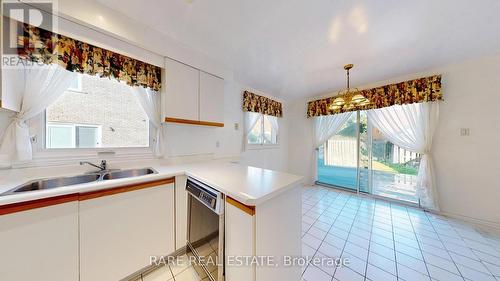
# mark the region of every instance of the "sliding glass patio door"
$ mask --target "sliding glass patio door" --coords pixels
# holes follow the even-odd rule
[[[338,133],[326,141],[318,150],[317,175],[318,182],[355,191],[359,190],[368,193],[369,171],[368,167],[369,163],[367,137],[368,135],[366,113],[362,112],[353,114],[340,129]]]
[[[372,151],[371,162],[372,194],[380,196],[414,203],[418,203],[418,198],[416,190],[417,174],[421,156],[417,153],[402,148],[392,143],[383,136],[377,128],[372,128]]]
[[[416,193],[416,177],[420,159],[420,155],[394,145],[383,136],[378,129],[373,126],[364,111],[354,113],[342,127],[337,134],[327,140],[323,146],[318,150],[317,173],[317,183],[323,184],[375,195],[414,203],[418,203],[418,197]]]

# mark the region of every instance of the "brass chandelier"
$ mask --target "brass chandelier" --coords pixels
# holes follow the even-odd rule
[[[369,99],[364,96],[356,87],[354,90],[351,90],[350,85],[350,75],[349,71],[355,66],[352,64],[348,64],[343,67],[346,71],[347,77],[347,88],[339,91],[336,96],[331,105],[330,104],[330,109],[336,111],[343,109],[343,111],[350,111],[357,107],[361,107],[369,105],[371,103]]]

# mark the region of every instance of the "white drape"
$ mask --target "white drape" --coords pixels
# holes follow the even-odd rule
[[[422,206],[429,209],[435,210],[439,210],[437,199],[436,188],[434,178],[433,163],[431,149],[433,135],[438,122],[439,106],[438,102],[414,103],[413,104],[399,105],[367,111],[368,118],[373,125],[380,130],[383,135],[394,144],[403,148],[409,150],[422,154],[422,156],[417,177],[417,192]]]
[[[267,118],[270,122],[274,132],[275,132],[276,135],[278,135],[279,131],[278,121],[278,117],[266,115],[268,116],[266,116]]]
[[[245,150],[247,146],[247,138],[253,128],[258,121],[261,116],[261,114],[249,111],[244,113],[244,134],[243,138],[242,151],[246,151]]]
[[[350,117],[352,116],[353,112],[347,112],[345,113],[331,115],[315,117],[314,120],[314,138],[313,145],[314,143],[313,155],[312,159],[314,159],[313,168],[314,166],[313,174],[316,181],[317,179],[317,171],[318,155],[317,151],[319,147],[325,143],[328,139],[335,135]]]
[[[155,129],[156,135],[153,146],[153,151],[156,157],[163,157],[164,155],[163,141],[165,140],[165,134],[164,130],[162,126],[161,117],[161,103],[160,94],[149,88],[139,87],[131,87],[133,94],[138,100],[148,117],[150,122]]]
[[[327,141],[330,137],[334,136],[346,121],[352,116],[353,112],[348,112],[344,113],[331,115],[315,117],[314,132],[315,139],[314,140],[314,148],[318,148]]]
[[[0,145],[0,166],[9,166],[14,162],[32,160],[32,149],[27,121],[41,113],[61,96],[70,86],[75,73],[66,70],[55,64],[49,65],[35,65],[25,70],[25,81],[20,112],[16,113],[13,117],[3,136],[3,139]]]

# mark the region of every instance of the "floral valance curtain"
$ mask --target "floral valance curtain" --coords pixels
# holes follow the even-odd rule
[[[248,91],[244,91],[243,96],[243,109],[244,111],[260,113],[263,114],[278,117],[282,117],[283,114],[282,103],[269,98],[252,93]]]
[[[18,22],[24,32],[18,37],[18,53],[21,58],[40,64],[57,64],[69,71],[83,73],[95,76],[111,78],[125,82],[131,86],[141,86],[158,92],[161,88],[161,68],[102,48],[58,34],[24,23]]]
[[[360,91],[362,95],[371,102],[366,105],[353,104],[351,107],[336,107],[332,105],[337,96],[322,99],[308,102],[307,118],[311,117],[336,114],[346,112],[362,110],[377,109],[397,105],[437,101],[442,100],[441,83],[441,75],[426,77],[398,83]]]

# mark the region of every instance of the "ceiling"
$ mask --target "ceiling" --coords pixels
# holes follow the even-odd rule
[[[496,0],[421,0],[417,1],[403,0],[357,1],[311,0],[167,0],[97,0],[102,4],[114,9],[228,65],[234,70],[236,81],[287,100],[318,95],[345,87],[344,63],[354,63],[355,67],[351,73],[352,85],[361,85],[430,69],[442,65],[481,56],[500,53],[500,37],[498,33],[500,26],[500,1]]]

